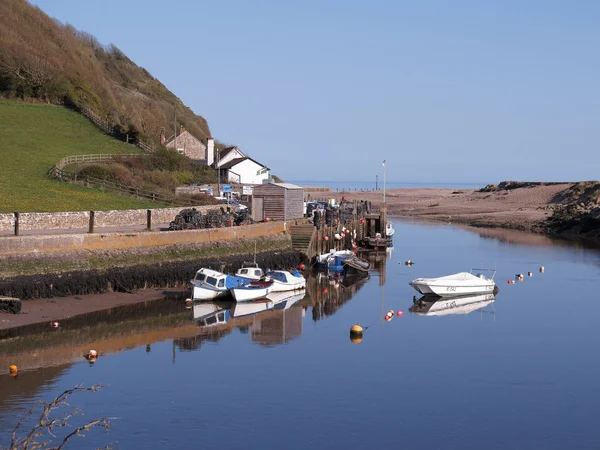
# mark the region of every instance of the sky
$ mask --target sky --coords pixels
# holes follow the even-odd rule
[[[271,168],[271,172],[287,180],[333,180],[370,181],[383,174],[382,160],[386,160],[386,179],[395,181],[442,183],[454,182],[495,183],[504,180],[549,181],[599,180],[600,68],[600,2],[593,0],[570,2],[559,0],[374,0],[369,2],[361,0],[174,0],[169,2],[150,0],[105,0],[98,2],[75,0],[31,0],[50,16],[96,36],[103,45],[113,43],[175,93],[185,104],[207,119],[214,138],[239,147],[243,152]]]

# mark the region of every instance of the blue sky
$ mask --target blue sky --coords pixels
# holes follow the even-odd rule
[[[444,0],[404,1],[312,0],[296,1],[274,0],[165,1],[139,0],[90,2],[78,0],[33,0],[45,13],[96,36],[104,44],[114,43],[139,65],[145,67],[197,113],[206,116],[214,138],[237,146],[287,180],[372,180],[382,173],[382,160],[387,159],[387,180],[415,182],[496,182],[507,179],[549,181],[599,179],[600,67],[600,2],[583,0],[572,2],[553,0]]]

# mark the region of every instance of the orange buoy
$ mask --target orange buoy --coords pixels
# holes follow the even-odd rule
[[[298,267],[299,270],[304,270],[305,268],[305,266],[302,262]]]
[[[9,372],[11,376],[16,376],[18,372],[18,369],[16,365],[10,365],[9,368]]]
[[[396,312],[396,314],[398,317],[403,316],[403,312],[399,310]]]

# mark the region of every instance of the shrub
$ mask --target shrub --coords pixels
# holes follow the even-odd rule
[[[82,167],[77,173],[79,178],[89,177],[112,181],[116,179],[113,172],[111,166],[103,164],[92,164]]]
[[[172,173],[172,177],[174,181],[177,186],[183,185],[187,185],[191,184],[194,180],[194,174],[190,171],[178,171]]]

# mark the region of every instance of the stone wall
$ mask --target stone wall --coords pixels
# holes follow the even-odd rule
[[[249,239],[274,235],[285,232],[288,228],[286,222],[273,222],[234,227],[194,230],[151,232],[146,231],[140,232],[59,234],[12,236],[0,237],[0,258],[15,255],[24,256],[30,253],[40,254],[41,253],[50,254],[54,252],[117,250],[145,247],[155,247],[179,244],[187,244],[210,243],[240,239]]]
[[[89,225],[90,211],[78,211],[76,212],[38,213],[20,213],[19,220],[20,231],[37,230],[51,230],[87,228]],[[94,219],[95,227],[106,227],[140,225],[145,225],[147,220],[147,210],[120,210],[96,211]],[[177,208],[163,208],[151,210],[152,224],[169,224],[183,208],[178,206]],[[15,216],[11,213],[1,213],[0,218],[0,232],[9,233],[14,231]],[[210,210],[218,210],[220,205],[195,206],[203,215]]]

